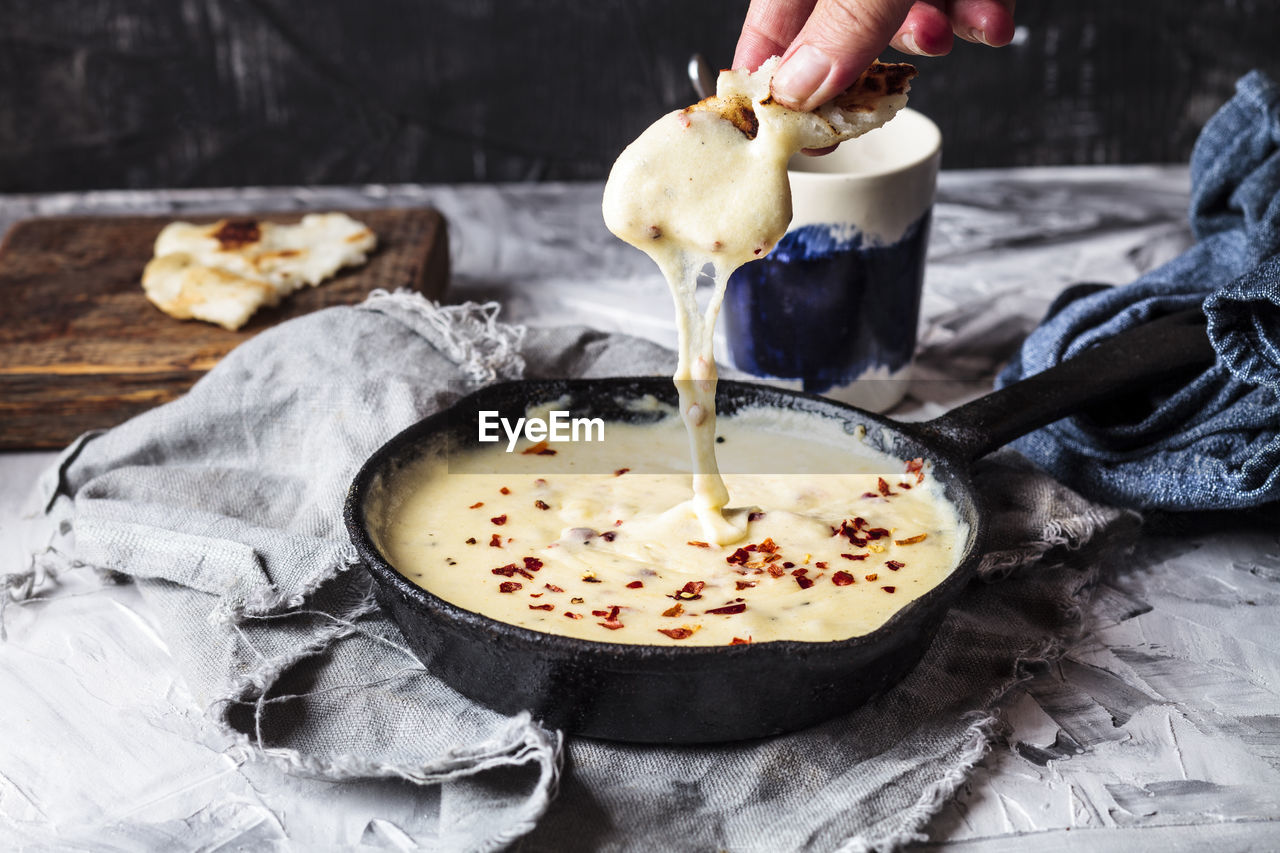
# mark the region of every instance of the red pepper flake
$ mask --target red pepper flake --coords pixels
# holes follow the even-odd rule
[[[873,492],[864,492],[861,496],[861,498],[877,498],[881,496],[877,493]]]
[[[474,545],[477,544],[477,540],[473,537],[466,539],[466,544],[470,545]]]
[[[538,487],[544,487],[547,485],[547,481],[542,478],[538,478],[534,480],[534,485]]]
[[[513,563],[508,565],[492,569],[490,573],[507,577],[513,577],[516,572],[521,572],[522,575],[525,574],[520,568]]]
[[[584,603],[584,599],[580,597],[571,597],[571,604],[580,604]]]
[[[542,440],[522,451],[522,455],[556,455],[557,451],[549,448],[547,440]]]
[[[591,615],[601,618],[605,618],[609,616],[609,610],[593,610]]]
[[[620,526],[624,523],[621,519],[617,519],[614,523],[614,527]]]
[[[882,586],[882,590],[888,593],[893,593],[897,590],[895,586]]]
[[[890,531],[884,528],[873,528],[865,532],[868,538],[868,539],[875,540],[882,538],[888,537],[892,534]]]
[[[583,582],[590,583],[603,583],[600,579],[592,575],[587,575],[582,578]]]
[[[611,542],[615,540],[617,535],[616,531],[606,531],[600,534],[600,538],[606,541]]]
[[[855,561],[859,561],[866,560],[868,555],[864,554],[857,555],[845,553],[842,553],[840,556],[845,559]]]
[[[726,557],[726,562],[731,565],[744,565],[750,561],[750,555],[746,548],[738,548],[734,553]]]
[[[740,591],[745,589],[757,587],[759,581],[750,581],[738,580],[736,583],[736,589]]]
[[[882,477],[878,477],[877,487],[881,495],[887,497],[892,495],[889,483]]]
[[[763,553],[776,553],[779,549],[778,547],[771,538],[767,538],[756,547],[756,550]]]
[[[584,618],[579,614],[574,613],[565,611],[563,615],[567,618],[578,620]]]
[[[617,469],[614,473],[615,477],[619,477],[627,473],[632,469],[628,468],[624,468]]]
[[[904,481],[897,484],[901,489],[908,490],[912,489],[912,484]]]
[[[855,579],[849,572],[843,571],[838,571],[833,574],[832,579],[834,585],[839,586],[846,586],[855,583]]]
[[[512,593],[522,588],[522,584],[518,582],[510,581],[500,583],[499,588],[500,592],[505,593]]]
[[[504,495],[508,495],[511,493],[509,488],[504,486],[500,488],[500,494]]]
[[[792,571],[792,575],[798,577],[806,575],[809,569],[801,567],[803,568],[798,568]]]
[[[681,615],[683,612],[683,604],[678,603],[661,613],[665,617],[673,617]]]
[[[869,582],[873,582],[877,580],[879,574],[875,573],[870,573],[865,576],[865,580]]]
[[[555,607],[554,605],[547,603],[549,604],[528,605],[529,609],[533,610],[548,611],[553,611]]]
[[[493,524],[500,526],[504,525],[507,521],[507,517],[506,513],[496,517],[493,517],[490,519]]]
[[[616,620],[607,620],[596,624],[611,630],[617,630],[624,627],[623,623]]]
[[[534,505],[535,507],[541,510],[549,510],[550,506],[546,503],[540,499],[534,501]]]
[[[751,511],[748,515],[748,522],[755,522],[761,519],[765,516],[765,513],[761,511]]]
[[[915,474],[917,483],[922,483],[924,479],[923,462],[923,458],[916,458],[905,463],[905,467],[907,472]]]
[[[550,591],[559,593],[563,593],[564,589],[557,586],[553,584],[549,583],[545,584],[545,588]]]
[[[923,541],[927,538],[927,533],[923,533],[906,539],[898,540],[894,540],[894,544],[897,545],[902,546],[914,544]]]
[[[847,520],[842,521],[839,528],[833,528],[833,535],[844,535],[851,543],[857,547],[865,547],[868,541],[867,539],[859,535],[860,529],[866,526],[866,520],[860,517],[857,517],[851,521]]]
[[[500,535],[496,533],[493,533],[489,544],[491,547],[502,548],[502,541]]]
[[[904,563],[895,560],[891,560],[886,562],[886,567],[893,571],[897,571],[904,567]]]
[[[673,640],[684,640],[691,636],[694,632],[691,628],[684,627],[669,629],[656,629]]]
[[[626,587],[630,589],[638,589],[643,587],[643,582],[638,580],[626,584]]]
[[[735,603],[704,611],[709,615],[734,615],[742,613],[746,610],[746,603]]]
[[[752,640],[750,636],[746,640],[738,637],[733,637],[729,645],[738,645],[751,644]]]
[[[826,562],[822,561],[817,561],[813,564],[819,569],[826,569],[828,566]]]
[[[705,586],[705,582],[697,581],[690,581],[672,595],[667,596],[678,601],[685,601],[698,600],[702,598],[701,593]]]
[[[802,590],[810,588],[814,585],[814,581],[807,577],[801,576],[796,578],[796,580]]]
[[[484,506],[484,502],[480,501],[473,504],[469,506],[469,509],[474,509],[479,508]]]
[[[688,545],[701,548],[709,548],[710,546],[708,542],[693,540],[687,542]]]
[[[785,561],[781,564],[783,569],[789,569],[794,568],[795,564],[789,561]]]
[[[770,565],[767,567],[770,575],[775,578],[783,576],[785,573],[784,569],[788,564],[784,562],[781,567],[774,565]]]

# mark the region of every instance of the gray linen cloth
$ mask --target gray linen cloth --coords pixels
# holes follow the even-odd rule
[[[977,479],[992,503],[994,537],[981,572],[998,583],[974,583],[945,621],[929,654],[901,684],[860,710],[808,730],[767,740],[702,748],[637,746],[563,737],[524,715],[508,719],[462,698],[424,670],[376,604],[343,529],[340,510],[350,480],[365,457],[403,427],[448,404],[466,386],[503,378],[670,374],[673,353],[640,339],[577,328],[526,330],[497,322],[497,305],[434,306],[414,294],[375,292],[363,306],[325,310],[281,325],[241,345],[182,398],[110,430],[87,435],[66,450],[41,486],[48,510],[64,519],[63,563],[126,576],[139,586],[195,694],[235,743],[230,749],[296,774],[338,783],[328,795],[379,778],[438,787],[416,818],[396,824],[422,850],[710,849],[745,851],[893,849],[915,838],[999,733],[997,705],[1032,663],[1058,656],[1078,629],[1078,610],[1113,531],[1127,527],[1129,516],[1088,503],[1010,454],[981,464]],[[8,583],[18,593],[37,580]]]

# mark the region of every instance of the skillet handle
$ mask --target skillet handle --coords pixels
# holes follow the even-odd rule
[[[1019,437],[1087,407],[1138,390],[1150,384],[1192,368],[1210,366],[1217,358],[1207,336],[1205,318],[1199,307],[1166,316],[1118,334],[1045,371],[1015,383],[959,407],[931,421],[920,424],[916,431],[923,439],[970,463]]]

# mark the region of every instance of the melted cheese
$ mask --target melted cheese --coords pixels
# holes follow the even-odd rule
[[[675,415],[649,426],[608,424],[604,444],[560,443],[554,456],[523,453],[527,440],[509,455],[498,444],[446,458],[428,457],[403,470],[372,501],[370,517],[383,520],[373,535],[384,556],[410,580],[460,607],[533,630],[617,643],[713,645],[786,639],[826,642],[867,633],[946,577],[955,567],[964,538],[960,520],[933,481],[912,465],[872,450],[832,422],[816,416],[758,410],[720,419],[718,451],[734,506],[725,512],[726,523],[746,531],[743,541],[722,547],[706,541],[696,507],[686,500],[692,482],[684,428]],[[609,467],[626,458],[637,460],[634,471]]]
[[[606,184],[602,208],[606,224],[616,236],[647,253],[661,269],[675,301],[679,359],[675,377],[694,462],[693,503],[707,540],[724,545],[741,539],[747,531],[722,513],[730,496],[717,469],[714,445],[716,368],[713,356],[713,331],[729,277],[740,265],[767,255],[786,232],[792,214],[787,161],[803,147],[857,136],[885,122],[905,103],[905,94],[884,96],[851,119],[831,104],[814,113],[797,113],[774,102],[768,87],[778,60],[772,59],[754,73],[726,71],[718,79],[716,97],[689,109],[672,112],[656,122],[619,155]],[[699,274],[710,266],[715,286],[706,308],[699,310],[696,293]]]
[[[714,445],[716,368],[713,355],[713,330],[730,274],[744,263],[767,254],[785,232],[791,217],[790,194],[785,163],[798,149],[796,129],[784,107],[775,106],[756,109],[758,124],[754,140],[712,111],[682,111],[668,114],[648,128],[617,160],[605,188],[603,207],[606,224],[614,234],[648,254],[661,269],[675,301],[679,359],[675,376],[693,459],[693,507],[703,526],[702,538],[721,545],[740,540],[747,530],[722,514],[730,496],[717,468]],[[696,295],[698,275],[708,264],[713,268],[714,289],[706,309],[700,311]],[[732,98],[744,94],[724,89],[719,95]]]

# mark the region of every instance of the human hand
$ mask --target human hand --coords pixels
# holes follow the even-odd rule
[[[768,57],[780,54],[784,57],[772,81],[773,96],[787,107],[802,111],[814,109],[846,89],[887,45],[904,53],[935,57],[950,52],[954,35],[967,41],[995,46],[1007,45],[1013,36],[1013,13],[1016,0],[774,0],[751,0],[737,47],[733,67],[754,70]]]

